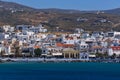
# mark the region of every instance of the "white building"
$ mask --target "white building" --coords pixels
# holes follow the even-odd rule
[[[5,31],[6,33],[10,28],[12,26],[9,25],[4,25],[3,28]]]
[[[79,42],[81,43],[76,43],[76,49],[78,50],[82,50],[80,51],[84,50],[83,51],[88,49],[89,47],[89,45],[84,41]]]
[[[120,54],[120,46],[112,46],[112,47],[108,49],[108,53],[110,56],[114,54],[116,54],[118,57]]]
[[[29,30],[35,33],[43,32],[47,32],[47,28],[46,30],[42,25],[40,25],[37,27],[31,26],[33,27],[29,28]]]

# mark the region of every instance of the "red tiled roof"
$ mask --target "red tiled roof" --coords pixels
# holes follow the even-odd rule
[[[59,47],[69,48],[70,47],[71,48],[75,46],[74,44],[66,44],[60,43],[56,43],[56,46]]]
[[[61,43],[56,43],[56,46],[59,47],[63,47],[63,44]]]
[[[40,46],[34,46],[35,49],[40,48]]]
[[[99,46],[94,46],[91,48],[96,49],[101,49],[103,47]]]
[[[114,50],[120,50],[120,46],[112,46],[111,48]]]
[[[63,47],[66,48],[70,48],[74,47],[74,44],[63,44]]]
[[[65,39],[69,40],[73,40],[73,37],[68,37]]]

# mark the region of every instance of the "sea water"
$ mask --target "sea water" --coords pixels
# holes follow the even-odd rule
[[[0,63],[0,80],[120,80],[120,64],[118,63],[85,63],[81,62],[73,63],[44,63],[30,62],[26,63],[22,62],[17,63],[13,62],[15,63]]]

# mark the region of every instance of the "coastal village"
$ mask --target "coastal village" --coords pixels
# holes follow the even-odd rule
[[[14,58],[15,59],[20,58],[24,59],[25,58],[38,58],[43,59],[41,58],[52,59],[56,59],[63,60],[61,59],[75,60],[79,60],[83,61],[85,60],[89,61],[90,60],[105,59],[109,60],[110,59],[119,59],[120,55],[120,32],[111,31],[107,32],[96,31],[92,32],[88,32],[83,29],[79,28],[74,29],[73,32],[74,33],[64,33],[66,32],[61,33],[57,31],[55,33],[49,32],[49,30],[45,28],[42,24],[41,24],[37,26],[25,25],[18,25],[14,27],[13,27],[9,25],[5,25],[0,28],[0,53],[1,59],[10,59]]]
[[[0,0],[0,80],[57,80],[120,80],[120,0]]]

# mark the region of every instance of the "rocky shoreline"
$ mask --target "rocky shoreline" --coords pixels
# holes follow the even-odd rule
[[[49,59],[39,58],[1,58],[0,61],[0,63],[11,62],[41,62],[39,63],[44,62],[44,63],[47,62],[45,63],[49,62],[53,62],[57,63],[62,62],[93,62],[106,63],[120,63],[120,60],[116,59],[107,60],[109,59],[105,60],[99,60],[101,59],[97,60],[98,59],[91,60],[87,60],[73,59],[59,59],[53,58]]]

